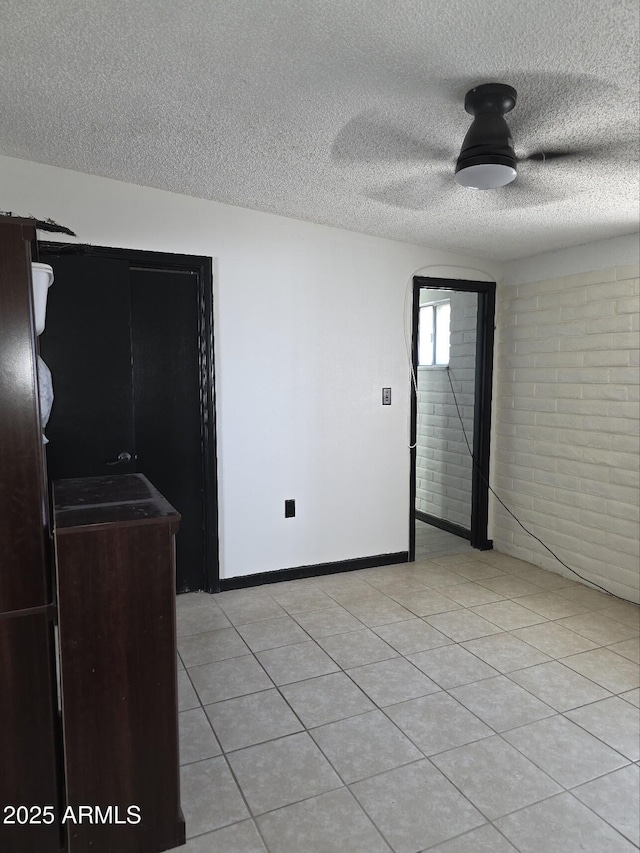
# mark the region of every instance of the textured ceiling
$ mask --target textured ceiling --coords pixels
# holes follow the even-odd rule
[[[638,221],[638,3],[634,0],[333,0],[105,0],[91,4],[81,0],[1,0],[3,25],[0,29],[0,153],[131,182],[411,242],[506,260],[634,231]],[[573,159],[522,163],[515,183],[499,190],[483,192],[464,189],[453,182],[454,162],[471,119],[463,110],[464,93],[474,85],[489,81],[507,82],[518,89],[518,104],[508,118],[518,155],[570,146],[589,151]]]

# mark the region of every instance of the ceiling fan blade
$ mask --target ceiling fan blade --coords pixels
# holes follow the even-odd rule
[[[563,158],[572,158],[588,156],[590,152],[588,149],[560,149],[558,150],[540,150],[518,159],[519,162],[531,161],[542,162]]]
[[[514,182],[496,190],[486,191],[492,195],[495,200],[495,209],[516,209],[542,206],[566,200],[578,195],[581,190],[576,188],[570,191],[564,188],[549,186],[548,182],[541,183],[537,174],[534,179],[529,176],[524,176],[519,172],[518,176]]]
[[[444,174],[432,174],[390,183],[366,193],[368,198],[391,207],[423,212],[431,210],[436,206],[445,202],[449,191],[455,191],[456,187],[452,179]]]
[[[350,120],[339,132],[331,147],[332,158],[336,161],[346,163],[366,163],[370,164],[382,162],[420,162],[436,160],[450,160],[455,153],[441,146],[432,144],[390,124],[374,111],[358,115]]]

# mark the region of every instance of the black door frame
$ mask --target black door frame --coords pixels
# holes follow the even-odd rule
[[[480,550],[491,550],[494,544],[488,537],[489,472],[492,389],[496,282],[488,282],[415,276],[413,280],[412,337],[412,371],[410,421],[410,518],[409,561],[415,560],[416,477],[417,403],[419,298],[421,288],[478,293],[476,345],[475,382],[475,402],[474,411],[471,521],[469,530],[442,519],[428,517],[429,522],[445,530],[468,539],[473,547]]]
[[[198,329],[200,404],[200,424],[203,494],[204,540],[204,562],[202,578],[202,589],[210,594],[220,590],[217,453],[214,345],[213,288],[213,266],[211,258],[162,252],[66,243],[40,241],[37,248],[44,253],[64,256],[79,254],[100,258],[127,260],[131,266],[154,271],[185,272],[195,274],[197,278],[198,310]]]

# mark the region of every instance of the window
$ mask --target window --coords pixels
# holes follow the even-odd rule
[[[435,303],[420,306],[419,315],[418,360],[419,366],[449,365],[450,337],[450,301],[446,300]]]

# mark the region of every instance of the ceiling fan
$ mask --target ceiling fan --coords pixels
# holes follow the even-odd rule
[[[533,153],[524,158],[516,158],[510,130],[504,116],[515,108],[517,97],[517,91],[509,85],[497,83],[487,83],[469,90],[465,97],[464,108],[474,119],[464,139],[455,169],[455,181],[464,187],[484,190],[502,187],[514,181],[517,176],[517,163],[525,160],[544,161],[561,157],[574,156],[580,152],[571,150],[541,151]]]
[[[505,116],[514,109],[518,95],[514,86],[493,82],[479,84],[465,93],[464,106],[473,119],[460,150],[450,144],[452,129],[459,126],[455,113],[448,109],[441,122],[436,120],[446,102],[460,104],[460,94],[467,88],[462,80],[434,80],[426,94],[431,100],[429,108],[416,110],[385,108],[365,111],[353,117],[339,132],[330,148],[333,161],[352,170],[355,180],[366,185],[360,190],[365,197],[388,206],[419,212],[433,209],[435,205],[459,205],[465,195],[471,205],[482,199],[482,211],[535,207],[564,201],[590,188],[592,171],[596,163],[601,171],[637,161],[637,129],[628,122],[620,122],[606,140],[597,138],[583,118],[601,101],[606,107],[622,96],[609,84],[581,76],[513,73],[527,94],[525,108],[516,110],[517,141],[515,145]],[[542,146],[540,142],[557,128],[557,135],[566,138],[568,127],[575,138],[557,146]],[[558,169],[555,164],[572,158],[576,166],[570,169]],[[492,189],[491,193],[463,193],[465,188]],[[577,142],[576,131],[588,141],[587,146]],[[538,136],[537,146],[524,147]]]

